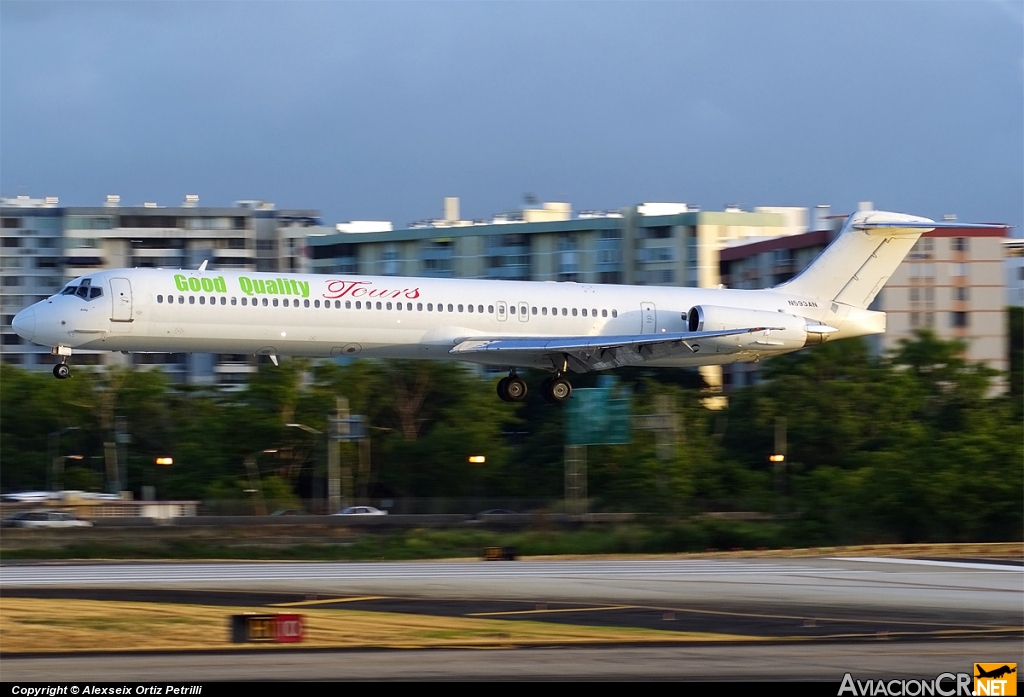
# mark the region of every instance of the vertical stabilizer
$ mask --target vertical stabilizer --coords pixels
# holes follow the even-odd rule
[[[941,225],[927,218],[881,211],[860,211],[850,216],[839,235],[809,266],[794,278],[775,287],[783,292],[837,302],[860,308],[867,308],[922,234]]]

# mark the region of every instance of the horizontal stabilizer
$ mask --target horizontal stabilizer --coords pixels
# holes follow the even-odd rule
[[[923,233],[937,229],[1006,229],[1004,225],[963,223],[955,221],[936,222],[922,217],[882,211],[859,211],[849,217],[841,232],[823,252],[806,268],[790,280],[775,286],[776,290],[795,295],[839,303],[862,309],[868,308],[886,282],[892,275]]]
[[[894,234],[892,230],[906,229],[911,231],[915,234],[934,229],[1005,229],[1007,225],[989,224],[963,223],[950,221],[936,222],[931,221],[925,222],[875,222],[866,221],[862,222],[854,222],[851,227],[858,230],[868,231],[877,230],[881,233]]]

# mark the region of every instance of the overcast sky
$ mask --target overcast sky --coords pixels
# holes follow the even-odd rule
[[[98,205],[107,194],[120,194],[122,203],[176,205],[189,193],[199,194],[201,205],[229,205],[239,199],[260,198],[285,207],[319,208],[327,223],[356,219],[392,219],[397,225],[441,215],[443,196],[460,196],[463,217],[478,218],[521,206],[525,195],[572,202],[574,210],[612,208],[648,201],[684,201],[714,210],[727,205],[830,205],[840,213],[866,198],[882,209],[932,216],[956,212],[961,220],[1024,223],[1024,2],[954,2],[61,2],[1,0],[0,5],[0,195],[58,196],[65,205]]]

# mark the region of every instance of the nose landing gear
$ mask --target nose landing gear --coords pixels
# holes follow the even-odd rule
[[[61,356],[61,362],[55,365],[52,372],[55,378],[63,380],[69,378],[71,374],[70,368],[67,364],[68,358],[71,354],[71,348],[66,346],[58,346],[51,349],[51,354]]]

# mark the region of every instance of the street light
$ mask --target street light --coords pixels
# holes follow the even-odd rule
[[[278,453],[277,449],[266,449],[253,452],[244,459],[244,461],[248,474],[251,489],[246,492],[254,491],[257,495],[254,505],[254,511],[256,515],[267,515],[267,513],[258,469],[256,465],[257,457],[263,453]]]
[[[62,483],[58,477],[58,469],[63,470],[63,463],[64,459],[59,455],[59,442],[60,436],[70,431],[76,430],[80,430],[80,427],[74,426],[68,426],[50,433],[48,437],[50,449],[52,465],[51,476],[51,490],[59,490],[57,487],[63,488]]]
[[[55,485],[60,487],[54,491],[64,491],[63,478],[66,460],[69,459],[81,461],[85,458],[81,455],[63,455],[55,458],[53,463],[54,469],[53,474],[55,482]]]

